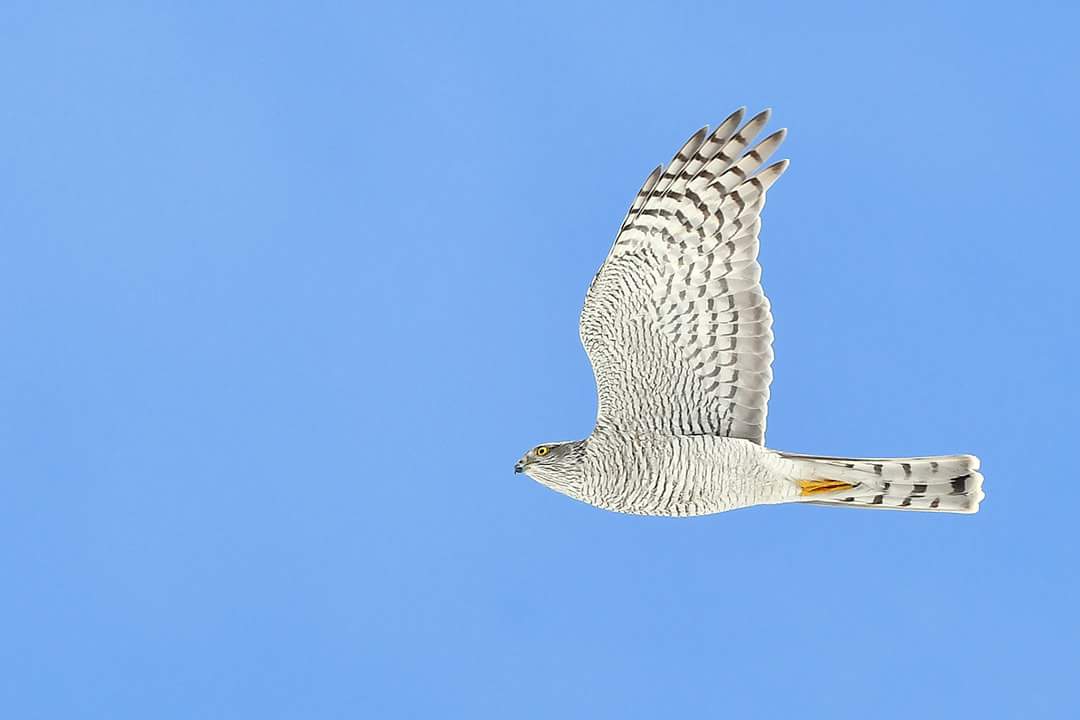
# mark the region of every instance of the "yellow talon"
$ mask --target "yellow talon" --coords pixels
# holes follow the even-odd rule
[[[826,493],[840,490],[854,488],[852,484],[836,480],[828,479],[821,479],[817,480],[799,480],[800,495],[805,496]]]

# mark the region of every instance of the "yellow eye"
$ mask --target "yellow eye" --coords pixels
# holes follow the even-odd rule
[[[542,457],[546,456],[549,452],[549,448],[546,446],[541,446],[536,448],[535,453],[536,457]]]

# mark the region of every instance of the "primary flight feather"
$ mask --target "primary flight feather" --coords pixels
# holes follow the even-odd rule
[[[758,239],[766,193],[787,168],[787,160],[765,165],[785,137],[783,129],[750,146],[770,117],[767,109],[744,123],[741,108],[710,132],[705,128],[692,135],[667,166],[652,171],[633,201],[607,257],[590,286],[581,315],[580,334],[595,373],[599,402],[596,427],[585,440],[543,444],[529,451],[514,467],[550,488],[604,509],[635,514],[681,516],[708,514],[758,504],[797,502],[875,508],[975,513],[983,497],[979,461],[973,455],[880,459],[849,459],[778,452],[764,447],[772,358],[772,314],[759,280]]]

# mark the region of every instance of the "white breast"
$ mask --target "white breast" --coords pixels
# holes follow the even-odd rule
[[[680,516],[709,514],[756,504],[782,502],[796,496],[797,489],[783,470],[783,463],[773,452],[746,440],[712,436],[677,436],[654,434],[631,434],[599,430],[590,438],[580,499],[606,509],[634,514]]]

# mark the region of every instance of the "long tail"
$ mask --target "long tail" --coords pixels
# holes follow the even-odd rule
[[[850,506],[884,509],[976,513],[984,496],[978,458],[970,455],[879,459],[853,459],[781,453],[782,457],[794,463],[793,479],[799,486],[799,501],[832,506]]]

